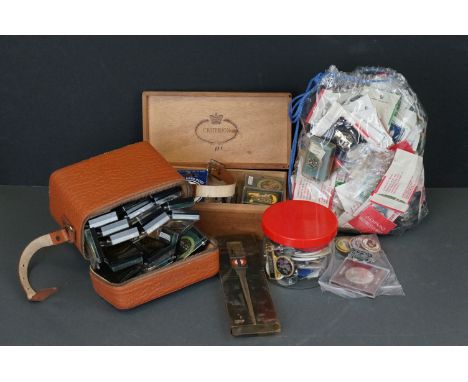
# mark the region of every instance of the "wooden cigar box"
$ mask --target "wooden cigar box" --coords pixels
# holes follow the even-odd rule
[[[221,92],[181,92],[145,91],[142,96],[143,138],[156,148],[176,168],[198,167],[206,168],[209,161],[213,159],[224,164],[239,182],[237,186],[240,190],[246,174],[256,174],[280,179],[284,184],[283,194],[286,199],[287,175],[291,144],[291,125],[288,115],[288,105],[291,99],[291,93],[243,93]],[[253,233],[262,238],[261,220],[262,214],[268,206],[262,205],[231,203],[209,203],[199,202],[196,207],[202,216],[198,226],[206,233],[213,236],[242,233]]]

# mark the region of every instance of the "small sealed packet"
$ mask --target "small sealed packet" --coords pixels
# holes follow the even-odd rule
[[[379,184],[373,193],[371,200],[374,203],[403,213],[408,209],[410,200],[415,192],[419,180],[422,174],[422,157],[397,148],[393,161]]]
[[[311,137],[309,143],[307,151],[301,168],[303,176],[310,179],[314,179],[322,181],[326,180],[329,176],[333,165],[333,160],[336,149],[336,145],[331,142],[315,137]]]
[[[378,237],[375,235],[360,235],[356,236],[340,236],[336,238],[334,251],[331,256],[327,268],[320,278],[319,283],[322,291],[329,292],[347,298],[354,298],[367,297],[374,298],[381,295],[404,295],[403,289],[397,278],[394,270],[380,244]]]
[[[337,271],[333,275],[330,279],[330,283],[358,293],[361,293],[371,298],[375,298],[382,284],[385,280],[390,272],[389,269],[376,266],[350,258],[346,258],[341,264]]]

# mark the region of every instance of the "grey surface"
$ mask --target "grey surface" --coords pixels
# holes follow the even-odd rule
[[[118,311],[94,293],[88,276],[87,265],[73,245],[66,245],[45,249],[32,261],[31,284],[38,288],[56,286],[61,290],[44,303],[29,303],[19,285],[16,268],[20,253],[30,240],[58,228],[48,213],[48,188],[41,187],[0,186],[1,217],[0,222],[0,300],[2,312],[0,316],[0,344],[35,345],[279,345],[407,345],[468,344],[468,233],[466,219],[468,215],[468,189],[429,189],[428,194],[430,214],[422,224],[400,237],[382,237],[382,244],[406,293],[405,297],[379,297],[375,299],[346,300],[330,294],[323,294],[319,289],[305,290],[290,290],[272,285],[270,289],[283,327],[282,334],[275,336],[239,338],[231,337],[220,284],[217,278],[210,279],[130,311]]]

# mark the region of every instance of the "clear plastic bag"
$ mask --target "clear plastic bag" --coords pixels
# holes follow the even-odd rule
[[[295,98],[291,110],[291,117],[297,124],[293,144],[290,171],[290,186],[292,199],[309,200],[332,208],[339,220],[339,229],[362,233],[384,234],[402,232],[422,220],[428,213],[425,196],[422,157],[424,151],[427,117],[417,97],[401,74],[387,68],[361,67],[350,73],[339,72],[333,65],[325,72],[315,77],[304,94]]]
[[[373,298],[382,295],[404,295],[403,289],[397,278],[396,274],[385,253],[382,249],[379,241],[377,235],[359,235],[357,236],[342,236],[336,238],[336,247],[331,255],[327,268],[320,278],[318,283],[323,291],[330,292],[345,298],[354,298],[369,297]]]

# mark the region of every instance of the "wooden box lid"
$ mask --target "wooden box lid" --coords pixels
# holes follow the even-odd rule
[[[290,93],[241,93],[219,92],[176,92],[144,91],[143,96],[143,138],[151,143],[170,163],[176,166],[206,166],[210,158],[224,163],[228,168],[251,169],[286,169],[288,166],[291,142],[291,126],[288,115],[288,107],[291,97]]]

